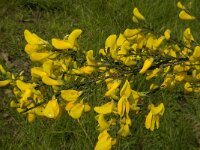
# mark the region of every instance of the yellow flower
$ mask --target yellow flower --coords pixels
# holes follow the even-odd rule
[[[124,116],[124,115],[126,111],[126,115],[128,115],[130,110],[130,104],[128,100],[125,96],[122,96],[118,102],[118,113],[120,116],[120,117]]]
[[[132,20],[134,23],[139,23],[138,19],[136,19],[138,18],[134,16],[133,15]]]
[[[16,102],[12,100],[10,103],[10,107],[20,107],[19,103],[16,103]]]
[[[34,52],[38,51],[41,47],[39,45],[35,44],[34,45],[32,44],[26,44],[25,48],[25,52],[29,55],[30,55]]]
[[[156,84],[152,83],[150,86],[150,90],[154,90],[159,88],[160,87]]]
[[[84,106],[84,112],[89,112],[91,109],[90,105],[87,103],[85,103]]]
[[[186,94],[194,91],[193,90],[193,89],[190,83],[188,82],[186,82],[184,86],[184,91]]]
[[[105,114],[100,114],[95,117],[95,118],[98,122],[98,126],[99,126],[98,130],[102,131],[109,128],[110,126],[109,122],[105,120],[104,115]]]
[[[170,36],[171,32],[168,28],[164,33],[165,39],[168,40],[170,39]]]
[[[128,80],[126,80],[120,92],[120,95],[121,97],[124,96],[127,98],[130,96],[131,92],[131,88],[130,84]]]
[[[107,82],[108,90],[105,94],[105,96],[111,97],[115,97],[115,94],[117,89],[121,83],[121,81],[119,80],[114,80],[110,82]]]
[[[46,106],[43,112],[44,116],[46,116],[46,117],[55,119],[59,116],[60,110],[59,105],[56,98],[54,97],[50,100],[49,101]]]
[[[145,20],[145,17],[139,12],[138,8],[135,7],[133,10],[133,13],[136,18],[140,20]]]
[[[52,53],[50,52],[39,52],[41,53],[37,52],[34,52],[30,54],[30,57],[31,61],[36,61],[41,62],[48,58],[48,57],[52,55]]]
[[[8,85],[12,80],[7,79],[7,80],[0,81],[0,87],[3,87]]]
[[[195,17],[190,15],[183,10],[179,13],[179,18],[183,20],[192,20],[197,19]]]
[[[123,34],[120,34],[118,38],[117,37],[117,42],[116,43],[118,47],[122,45],[123,45],[123,44],[126,40],[126,39]]]
[[[69,112],[69,114],[72,118],[77,119],[79,119],[81,116],[84,109],[84,104],[81,103],[83,102],[79,103],[74,104],[74,105]]]
[[[116,43],[117,36],[114,34],[112,35],[111,35],[106,39],[105,43],[105,47],[106,49],[109,48],[114,49],[114,47]]]
[[[26,83],[20,80],[17,80],[16,83],[17,87],[23,92],[28,89],[33,89],[35,86],[35,84]]]
[[[162,43],[165,38],[165,36],[162,36],[157,39],[154,39],[153,46],[153,50],[157,50],[157,49]]]
[[[42,106],[36,106],[38,107],[34,108],[35,114],[39,116],[44,116],[44,112],[43,114],[45,108]]]
[[[100,49],[99,51],[99,55],[100,54],[104,56],[106,56],[107,50],[103,49]]]
[[[149,114],[146,116],[145,126],[146,128],[152,130],[150,131],[154,131],[155,125],[156,122],[156,127],[158,130],[159,126],[159,117],[163,115],[165,108],[164,109],[164,104],[162,103],[160,104],[156,107],[152,104],[151,104],[148,106],[150,110]]]
[[[194,41],[193,34],[192,36],[190,28],[186,28],[183,33],[183,39],[185,42],[189,42]]]
[[[42,39],[38,36],[36,34],[32,33],[28,30],[26,29],[24,32],[25,40],[29,43],[27,44],[31,44],[35,45],[33,44],[40,45],[48,44],[48,42]]]
[[[82,32],[82,30],[80,29],[76,29],[72,31],[67,39],[67,40],[72,44],[73,48],[76,43],[77,38],[79,37]]]
[[[70,90],[61,90],[61,97],[65,100],[69,102],[72,101],[76,101],[78,98],[82,93],[82,91]]]
[[[35,67],[31,68],[31,76],[34,77],[42,77],[47,75],[46,72],[44,72],[42,68],[38,67]]]
[[[118,134],[124,137],[128,136],[130,133],[129,125],[127,124],[122,124],[119,131],[118,130]]]
[[[54,38],[52,40],[52,44],[55,48],[60,50],[65,49],[72,49],[73,47],[72,43],[71,43],[67,40],[62,40]]]
[[[32,91],[28,88],[26,89],[25,90],[21,96],[23,97],[18,101],[20,102],[20,106],[21,108],[28,104],[29,104],[28,98],[31,97],[32,93]]]
[[[86,52],[86,56],[87,64],[90,65],[95,65],[96,64],[93,56],[93,50],[90,50]]]
[[[115,101],[110,101],[112,102],[109,102],[101,106],[98,106],[94,107],[95,112],[99,113],[100,114],[108,114],[112,112],[114,107],[115,107],[114,102]]]
[[[111,150],[112,144],[112,138],[111,137],[107,131],[108,130],[104,130],[104,131],[100,133],[98,137],[98,141],[95,147],[95,150]]]
[[[177,3],[177,7],[183,10],[185,10],[185,6],[179,1]]]
[[[153,58],[148,58],[150,59],[146,59],[142,68],[139,73],[142,74],[144,74],[151,66],[154,60]]]
[[[200,46],[196,46],[192,55],[194,58],[200,58]]]
[[[43,76],[42,78],[42,82],[47,85],[54,86],[62,85],[62,82],[58,80],[55,80],[47,76]]]
[[[159,68],[157,68],[153,70],[149,73],[147,73],[146,80],[149,80],[158,75],[158,73],[162,70]]]
[[[140,33],[141,31],[141,29],[127,29],[125,30],[123,35],[126,37],[131,37]]]
[[[146,47],[150,49],[150,51],[153,47],[154,41],[154,37],[151,35],[150,35],[147,40],[146,45]]]
[[[90,75],[91,74],[95,71],[94,67],[88,66],[84,66],[80,68],[81,73],[88,74]]]
[[[127,57],[122,57],[125,59],[122,60],[125,65],[127,66],[131,66],[136,64],[137,62],[136,63],[136,58],[132,57],[134,56],[129,56]]]
[[[2,74],[6,74],[6,71],[0,63],[0,71]]]
[[[49,76],[52,74],[52,70],[53,62],[52,60],[48,60],[44,62],[42,66],[43,69],[45,73]]]

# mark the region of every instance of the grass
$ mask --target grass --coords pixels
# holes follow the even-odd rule
[[[195,38],[199,41],[198,32],[199,34],[199,23],[196,22],[188,23],[183,22],[177,19],[178,10],[176,7],[176,1],[172,0],[165,1],[159,0],[106,0],[108,1],[100,0],[51,0],[47,1],[43,0],[20,0],[16,1],[12,0],[1,0],[0,7],[0,15],[2,19],[0,21],[0,62],[5,63],[8,69],[17,72],[30,69],[30,65],[28,57],[23,50],[25,43],[23,32],[26,29],[36,33],[44,39],[49,40],[53,37],[62,37],[76,28],[80,28],[84,30],[79,42],[81,46],[86,50],[93,49],[97,51],[104,46],[105,39],[111,34],[118,34],[122,32],[126,29],[134,26],[131,20],[133,7],[137,6],[151,24],[157,31],[162,32],[167,28],[172,29],[172,35],[180,40],[182,36],[182,32],[186,27],[190,26]],[[0,102],[0,148],[5,150],[10,149],[51,149],[88,150],[93,149],[99,133],[95,129],[97,124],[93,119],[95,114],[92,110],[89,114],[83,116],[78,122],[70,118],[66,113],[58,120],[37,119],[35,123],[31,124],[27,122],[25,118],[9,107],[9,101],[13,98],[8,89],[4,88],[0,90],[1,99]],[[176,94],[163,91],[159,93],[155,94],[155,101],[162,99],[166,107],[166,111],[161,121],[161,126],[158,131],[153,132],[147,131],[144,127],[144,117],[146,114],[146,108],[143,108],[142,114],[134,117],[133,124],[131,128],[131,136],[120,139],[115,148],[121,150],[133,149],[156,150],[161,149],[172,150],[170,149],[179,150],[198,149],[200,142],[200,112],[199,95],[191,95],[185,96],[181,94],[177,90]],[[193,7],[192,11],[196,16],[200,16],[198,9],[200,6],[200,2],[197,0],[193,2]],[[135,83],[134,88],[137,90],[142,90],[146,83],[144,82]],[[96,102],[99,96],[94,93],[91,97],[91,101]]]

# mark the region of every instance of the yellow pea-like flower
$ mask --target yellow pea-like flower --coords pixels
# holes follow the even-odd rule
[[[34,52],[30,54],[30,57],[31,61],[34,61],[32,62],[37,61],[39,62],[44,60],[50,56],[51,55],[53,54],[50,52],[45,52],[37,53],[39,52]]]
[[[98,130],[102,131],[109,128],[110,126],[109,122],[105,120],[104,115],[105,114],[100,114],[95,117],[95,118],[98,122],[98,126],[99,126]]]
[[[40,46],[36,44],[32,45],[34,44],[26,44],[25,48],[25,52],[29,55],[30,55],[34,52],[38,51],[40,48]]]
[[[90,105],[87,103],[85,103],[84,106],[84,112],[89,112],[91,109]]]
[[[25,90],[33,87],[34,86],[28,83],[26,83],[20,80],[17,80],[16,83],[17,87],[22,91],[26,91]]]
[[[0,71],[2,74],[6,74],[6,71],[2,65],[0,63]]]
[[[193,90],[192,85],[188,82],[186,82],[184,86],[184,91],[186,94],[192,92]]]
[[[66,112],[67,111],[70,111],[74,106],[75,101],[71,101],[67,103],[65,107]]]
[[[96,145],[94,150],[111,150],[112,144],[112,139],[108,132],[106,131],[108,130],[105,130],[101,132],[98,137],[98,141]]]
[[[150,59],[146,59],[142,68],[139,73],[142,74],[143,74],[152,66],[154,59],[155,58],[148,58]]]
[[[170,36],[171,32],[168,28],[164,33],[165,39],[168,40],[170,39]]]
[[[146,117],[145,126],[147,129],[150,129],[151,127],[152,115],[153,117],[151,110]]]
[[[71,43],[67,40],[62,40],[54,38],[52,40],[52,44],[55,48],[59,50],[66,49],[72,49],[73,48],[73,44]]]
[[[119,131],[118,130],[118,134],[124,137],[128,136],[130,133],[129,125],[127,124],[123,125],[125,124],[121,125],[121,127]]]
[[[164,104],[162,103],[160,104],[156,107],[153,105],[150,107],[150,109],[153,115],[157,115],[158,114],[163,115],[164,111]]]
[[[42,82],[47,85],[54,86],[62,85],[62,82],[57,80],[55,80],[47,76],[43,76],[42,78]]]
[[[2,80],[4,81],[0,81],[0,87],[3,87],[8,85],[12,80]]]
[[[183,10],[185,10],[185,6],[179,1],[177,3],[177,7]]]
[[[43,112],[44,116],[46,116],[46,117],[55,119],[59,116],[60,110],[59,104],[58,103],[56,98],[55,100],[54,96],[47,104]]]
[[[138,8],[135,7],[133,10],[133,13],[136,18],[140,20],[145,20],[145,17],[139,12]]]
[[[156,84],[152,83],[150,86],[150,90],[154,90],[160,87]]]
[[[195,20],[196,18],[195,17],[188,14],[188,13],[183,10],[179,13],[179,18],[182,20]]]
[[[184,41],[188,41],[189,42],[194,41],[194,38],[191,32],[190,28],[186,28],[183,33],[183,39]]]
[[[128,56],[130,57],[125,57],[123,61],[123,63],[127,66],[132,66],[136,64],[137,63],[134,57],[132,56]]]
[[[73,47],[75,43],[77,38],[79,37],[82,32],[82,30],[80,29],[76,29],[72,31],[69,36],[67,40],[72,44]]]
[[[165,38],[165,36],[163,36],[159,37],[159,38],[154,40],[153,47],[154,50],[156,50],[162,43]]]
[[[120,116],[124,116],[124,114],[126,110],[126,102],[125,104],[126,100],[125,96],[122,96],[118,102],[118,113]]]
[[[99,51],[99,55],[100,54],[104,56],[106,56],[107,51],[104,49],[100,49]]]
[[[110,84],[110,88],[108,90],[105,94],[105,96],[109,96],[108,97],[113,95],[114,94],[115,94],[116,89],[120,86],[121,82],[120,80],[113,80],[115,81],[111,81],[113,82],[108,84]]]
[[[131,92],[131,88],[130,84],[128,80],[126,80],[120,92],[120,95],[121,97],[124,96],[127,98],[130,96]]]
[[[195,48],[192,56],[195,58],[200,58],[200,46],[196,46]]]
[[[44,116],[44,109],[46,109],[42,106],[36,106],[38,107],[34,108],[35,114],[39,116]]]
[[[88,74],[90,75],[91,74],[95,71],[95,68],[90,66],[84,66],[80,68],[81,73]]]
[[[29,88],[27,89],[26,89],[22,95],[22,97],[19,101],[20,105],[20,108],[24,107],[25,105],[29,104],[28,98],[31,97],[32,93],[32,92]]]
[[[126,40],[126,39],[123,34],[120,34],[118,38],[117,37],[117,42],[116,43],[118,47],[122,45],[123,45],[123,44]]]
[[[134,23],[139,23],[138,19],[134,16],[133,15],[132,20]]]
[[[31,44],[35,45],[33,44],[39,45],[48,44],[48,42],[42,39],[38,36],[36,34],[32,33],[28,30],[26,29],[24,32],[25,39],[27,42],[27,43]]]
[[[48,60],[44,62],[42,66],[44,72],[49,76],[52,74],[53,61],[52,60]],[[61,65],[62,65],[62,64],[61,63]]]
[[[116,43],[117,36],[114,34],[111,35],[107,38],[105,42],[105,46],[106,48],[110,48],[113,49]]]
[[[65,100],[70,102],[71,101],[76,101],[78,98],[82,93],[82,91],[70,90],[61,90],[61,97]]]
[[[12,100],[10,103],[10,107],[20,107],[20,104],[15,102],[15,101]]]
[[[95,65],[96,64],[95,61],[93,54],[93,50],[90,50],[86,52],[86,60],[88,65]]]
[[[35,67],[31,68],[31,76],[34,77],[40,77],[47,76],[47,73],[43,71],[43,69],[39,67]]]
[[[83,112],[84,108],[84,104],[80,103],[76,103],[72,108],[69,113],[70,116],[75,119],[79,119],[81,116]]]
[[[158,73],[162,70],[159,68],[157,68],[155,69],[149,73],[147,74],[146,79],[147,80],[149,80],[158,75]]]
[[[145,126],[146,128],[152,130],[150,131],[154,131],[155,125],[156,123],[156,127],[158,130],[159,126],[159,120],[160,116],[162,116],[165,110],[164,105],[162,102],[161,104],[160,104],[156,107],[152,104],[149,105],[149,107],[150,111],[146,117]]]
[[[153,47],[154,41],[154,37],[153,36],[149,36],[146,43],[146,47],[150,49],[154,48]]]
[[[127,29],[125,30],[123,35],[126,37],[131,37],[140,33],[141,31],[141,29]]]
[[[113,110],[115,106],[113,101],[109,102],[101,106],[98,106],[94,107],[94,111],[100,114],[107,114],[112,113]]]

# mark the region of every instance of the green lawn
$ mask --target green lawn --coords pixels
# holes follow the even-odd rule
[[[199,22],[183,22],[178,19],[178,15],[179,11],[174,0],[79,0],[8,0],[1,0],[0,5],[0,63],[4,63],[8,69],[13,72],[28,71],[31,65],[28,57],[23,50],[26,43],[23,34],[24,29],[28,29],[43,38],[50,41],[52,37],[61,38],[74,29],[79,28],[83,30],[79,43],[84,50],[88,50],[92,49],[96,51],[103,47],[106,39],[110,34],[117,34],[121,33],[127,28],[132,28],[136,26],[132,21],[132,11],[135,6],[139,8],[143,15],[147,18],[147,22],[158,32],[162,33],[169,27],[172,31],[172,36],[178,40],[182,40],[182,32],[185,28],[190,26],[193,34],[198,43],[200,39],[199,32]],[[96,128],[97,124],[94,118],[95,114],[94,111],[82,116],[79,122],[70,118],[65,111],[59,120],[38,119],[32,124],[28,123],[25,117],[17,113],[17,111],[9,107],[10,100],[14,98],[9,89],[0,88],[0,149],[10,150],[17,149],[45,149],[89,150],[94,148],[98,135]],[[121,138],[113,149],[126,150],[140,149],[149,150],[180,150],[189,150],[198,149],[200,145],[200,111],[199,94],[182,95],[178,90],[171,92],[163,91],[155,94],[155,100],[160,99],[165,103],[166,110],[161,120],[161,125],[159,129],[153,132],[147,130],[144,125],[146,112],[146,108],[142,111],[141,115],[135,116],[131,128],[131,135],[125,138]],[[196,16],[200,16],[200,0],[193,0],[192,13]],[[141,81],[135,84],[136,89],[142,91],[145,86],[145,82],[141,77]],[[90,98],[92,102],[98,101],[98,95],[94,91]]]

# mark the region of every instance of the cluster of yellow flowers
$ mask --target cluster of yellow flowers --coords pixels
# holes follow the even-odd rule
[[[200,92],[199,79],[200,81],[200,46],[194,46],[193,42],[195,41],[189,27],[183,33],[183,43],[174,42],[175,40],[171,38],[171,31],[168,29],[160,35],[156,35],[147,28],[142,27],[127,29],[118,36],[113,34],[108,37],[105,42],[105,47],[98,51],[98,57],[94,57],[94,50],[84,51],[78,46],[77,39],[82,34],[82,29],[76,29],[62,39],[53,38],[50,43],[44,40],[35,34],[27,30],[24,31],[25,40],[27,41],[25,48],[25,52],[29,55],[30,59],[34,64],[30,71],[31,77],[30,81],[26,81],[22,71],[20,74],[13,74],[7,71],[0,64],[0,88],[11,84],[16,100],[10,101],[10,106],[16,108],[18,112],[26,115],[29,122],[33,122],[37,116],[57,119],[61,114],[62,110],[66,110],[71,117],[75,119],[79,119],[83,113],[91,111],[91,107],[87,96],[85,96],[90,89],[85,85],[94,84],[97,89],[99,85],[105,85],[104,99],[102,101],[103,104],[99,106],[92,106],[93,110],[98,114],[94,117],[98,123],[97,129],[100,133],[94,150],[108,150],[117,142],[117,138],[110,135],[110,129],[118,125],[117,135],[125,137],[131,134],[130,129],[132,122],[131,114],[140,114],[142,103],[148,95],[157,90],[162,89],[172,89],[177,85],[182,85],[185,93],[196,92]],[[146,117],[145,127],[153,132],[155,128],[159,129],[159,118],[163,115],[165,108],[163,102],[156,106],[151,102],[148,107],[149,112]],[[137,91],[132,85],[138,74],[144,76],[150,85],[149,90],[144,92]],[[190,15],[179,1],[177,5],[181,10],[179,18],[183,20],[192,20],[196,18]],[[138,8],[134,8],[132,21],[136,23],[146,23],[145,17],[139,12]],[[156,82],[156,78],[162,79],[160,83]]]

